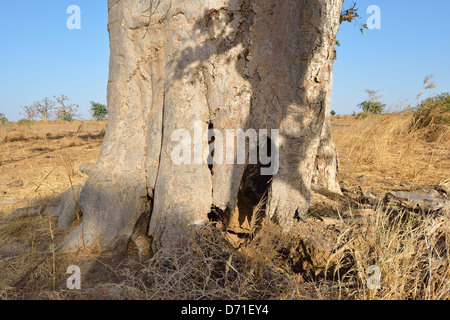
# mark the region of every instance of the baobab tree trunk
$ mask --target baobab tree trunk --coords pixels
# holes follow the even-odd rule
[[[104,251],[124,250],[140,216],[146,212],[150,217],[148,232],[154,247],[171,245],[208,220],[208,214],[215,211],[243,222],[242,203],[245,195],[254,204],[267,194],[266,214],[288,232],[292,226],[295,215],[304,216],[309,206],[310,186],[321,135],[329,109],[336,37],[343,0],[212,0],[208,1],[190,0],[182,1],[160,0],[109,0],[110,68],[108,91],[109,121],[99,160],[92,170],[80,196],[80,206],[83,212],[81,238],[86,246],[99,245]],[[229,149],[240,137],[227,136],[229,132],[257,133],[259,144],[255,145],[250,138],[248,142]],[[81,246],[80,234],[76,229],[65,244],[66,249]],[[247,156],[246,162],[238,161],[243,147]],[[269,152],[270,164],[261,155],[264,150]],[[253,151],[259,151],[258,162],[250,156]],[[201,161],[209,155],[213,163]],[[253,164],[258,170],[249,170]],[[259,196],[251,197],[252,191]]]
[[[337,150],[332,137],[332,132],[331,127],[330,118],[327,114],[325,122],[323,127],[315,163],[312,182],[318,186],[338,194],[342,194],[337,177],[339,165],[338,160]]]

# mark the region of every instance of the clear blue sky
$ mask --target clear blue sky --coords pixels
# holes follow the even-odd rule
[[[65,93],[74,103],[79,104],[83,116],[88,119],[90,100],[106,103],[106,88],[108,76],[109,50],[107,27],[107,0],[20,0],[8,1],[4,0],[0,10],[0,112],[5,113],[9,121],[16,121],[24,116],[19,115],[21,105],[27,105],[36,100]],[[408,101],[413,103],[425,75],[434,74],[439,87],[430,93],[450,91],[450,0],[419,1],[415,0],[356,0],[363,24],[371,14],[365,13],[369,5],[378,5],[381,10],[381,30],[366,30],[362,36],[357,26],[344,23],[337,38],[342,46],[337,48],[338,59],[335,63],[334,89],[331,108],[339,114],[349,114],[358,110],[357,104],[366,98],[365,88],[379,90],[383,100],[390,108]],[[65,24],[69,16],[66,12],[69,5],[78,5],[81,9],[81,30],[69,30]],[[345,7],[351,6],[353,1],[346,0]]]
[[[381,10],[381,30],[366,30],[362,36],[357,27],[348,23],[342,24],[338,37],[341,47],[337,48],[338,59],[335,63],[334,88],[331,108],[339,114],[349,114],[353,111],[359,111],[357,105],[366,98],[365,89],[379,90],[383,100],[389,108],[395,108],[398,104],[403,105],[407,102],[414,103],[426,75],[433,74],[438,87],[427,95],[450,91],[450,0],[432,0],[428,1],[418,0],[357,0],[353,1],[345,0],[345,7],[350,7],[355,1],[364,24],[370,15],[366,13],[369,5],[378,5]]]
[[[54,95],[64,94],[70,98],[72,102],[80,105],[80,111],[84,117],[90,118],[89,112],[90,100],[106,104],[106,89],[108,78],[109,54],[109,39],[107,29],[107,0],[17,0],[11,1],[3,0],[0,7],[0,112],[4,113],[11,122],[24,117],[19,115],[21,105],[27,105],[46,97],[53,98]],[[81,30],[68,30],[66,22],[71,15],[67,13],[67,8],[71,5],[78,5],[81,10]]]

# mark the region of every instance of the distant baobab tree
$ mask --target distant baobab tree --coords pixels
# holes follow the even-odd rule
[[[34,105],[29,105],[25,106],[21,106],[22,112],[19,113],[24,116],[25,116],[28,121],[34,121],[34,118],[37,117],[37,111]]]
[[[56,103],[49,98],[47,97],[39,101],[35,101],[32,107],[35,111],[38,117],[40,117],[42,121],[47,122],[51,117]]]
[[[74,117],[75,118],[80,118],[80,114],[78,113],[79,105],[77,104],[69,104],[70,99],[66,96],[62,94],[58,96],[54,96],[55,100],[55,116],[56,120],[72,121]]]

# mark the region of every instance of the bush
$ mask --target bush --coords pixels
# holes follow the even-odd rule
[[[354,115],[354,116],[359,119],[365,119],[369,117],[369,115],[372,115],[373,117],[373,113],[363,112],[359,113]]]
[[[0,113],[0,122],[1,124],[5,124],[9,122],[5,115],[2,113]]]
[[[66,122],[72,122],[74,121],[73,116],[71,113],[65,113],[62,120]]]
[[[377,96],[378,91],[374,90],[366,89],[366,93],[369,95],[368,99],[362,102],[358,105],[359,109],[360,107],[364,113],[379,114],[383,112],[386,105],[382,103],[379,101],[380,97],[381,96]]]
[[[29,127],[33,125],[34,123],[35,122],[27,119],[19,119],[21,120],[17,121],[17,124],[23,126]]]
[[[379,102],[365,101],[358,105],[365,113],[380,114],[383,112],[386,105]]]
[[[105,105],[95,102],[91,101],[91,108],[90,108],[93,118],[97,121],[101,121],[106,119],[108,114],[108,107]]]
[[[382,114],[375,113],[369,112],[362,112],[358,113],[355,113],[351,115],[355,117],[355,119],[374,119],[376,117],[381,117],[384,115]]]
[[[414,113],[413,120],[412,129],[417,130],[423,128],[429,128],[439,126],[450,126],[450,94],[446,92],[435,96],[428,98],[422,102],[420,104]]]

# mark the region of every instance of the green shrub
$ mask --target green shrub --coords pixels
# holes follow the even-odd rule
[[[363,113],[380,114],[384,111],[386,105],[382,103],[379,101],[380,97],[376,94],[380,91],[376,90],[373,90],[367,89],[365,90],[368,95],[368,99],[358,104],[358,107],[362,109]]]
[[[371,119],[378,116],[382,116],[382,114],[375,113],[369,112],[362,112],[358,113],[354,113],[353,116],[357,119],[364,119],[371,118]]]
[[[35,122],[27,119],[20,119],[21,120],[17,121],[17,124],[23,126],[27,127],[27,128],[31,127],[34,123]]]
[[[108,108],[107,106],[100,103],[95,102],[91,101],[91,106],[90,110],[93,117],[96,121],[101,121],[106,119],[108,114]]]
[[[365,119],[369,117],[369,115],[373,114],[372,113],[366,112],[361,112],[363,113],[359,113],[355,116],[358,118],[360,118]]]
[[[1,124],[5,124],[9,122],[5,115],[2,113],[0,113],[0,122]]]
[[[63,119],[62,120],[66,122],[73,122],[74,120],[73,115],[70,113],[64,113]]]
[[[380,114],[383,112],[386,105],[379,102],[365,101],[358,105],[363,111],[365,113]]]

